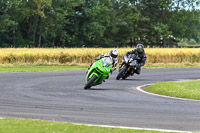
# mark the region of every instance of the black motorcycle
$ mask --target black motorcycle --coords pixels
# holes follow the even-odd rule
[[[131,75],[132,76],[133,76],[136,70],[136,68],[137,64],[138,64],[136,55],[135,54],[131,54],[127,57],[125,54],[123,58],[125,59],[124,60],[122,63],[120,69],[119,67],[119,72],[116,78],[116,80],[119,80],[120,78],[125,79]]]

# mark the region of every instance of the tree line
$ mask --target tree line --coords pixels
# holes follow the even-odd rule
[[[0,0],[0,47],[115,47],[134,46],[138,43],[142,43],[146,46],[154,47],[152,46],[166,47],[176,45],[183,39],[192,39],[200,43],[200,5],[199,0]]]

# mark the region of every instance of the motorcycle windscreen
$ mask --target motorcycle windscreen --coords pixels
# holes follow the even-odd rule
[[[136,55],[135,54],[131,54],[130,57],[131,58],[134,60],[136,60]]]
[[[127,64],[129,59],[127,56],[124,56],[124,59]]]
[[[134,67],[135,66],[137,65],[137,61],[135,60],[131,62],[130,65]]]
[[[112,65],[113,62],[111,58],[109,57],[105,57],[104,59],[103,57],[102,64],[106,67],[110,67],[108,66]]]

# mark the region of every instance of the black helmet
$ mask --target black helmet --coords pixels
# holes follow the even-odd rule
[[[137,44],[136,49],[138,52],[138,53],[142,53],[144,51],[144,47],[143,44]]]
[[[110,52],[110,56],[113,58],[117,58],[118,54],[118,51],[116,49],[112,49]]]

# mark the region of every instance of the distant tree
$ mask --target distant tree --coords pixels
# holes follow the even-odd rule
[[[107,28],[101,43],[102,43],[103,46],[127,46],[128,42],[130,44],[128,45],[133,45],[133,39],[137,37],[138,35],[138,34],[136,30],[138,26],[138,22],[140,15],[139,11],[137,9],[133,3],[130,2],[132,1],[126,0],[121,0],[119,1],[111,0],[111,4],[109,9],[110,15],[110,24]]]
[[[121,0],[0,0],[0,47],[80,47],[84,46],[89,47],[113,47],[134,46],[138,43],[144,43],[144,45],[163,47],[177,45],[180,40],[195,40],[197,43],[200,42],[200,10],[197,8],[200,4],[199,0]]]

